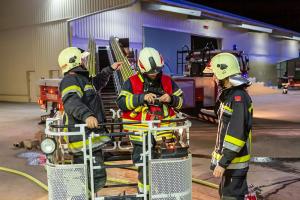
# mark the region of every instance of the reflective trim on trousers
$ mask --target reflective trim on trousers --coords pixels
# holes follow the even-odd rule
[[[249,167],[249,162],[246,162],[242,163],[232,163],[225,169],[243,169]],[[218,165],[218,160],[217,160],[213,158],[212,157],[211,163],[215,165]]]
[[[139,193],[143,193],[144,191],[144,184],[139,181],[138,182],[138,187]],[[147,192],[148,191],[150,191],[150,185],[146,185]]]

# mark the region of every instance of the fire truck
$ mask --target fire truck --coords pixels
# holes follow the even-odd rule
[[[63,111],[63,106],[60,92],[59,91],[59,86],[61,79],[57,78],[58,79],[47,79],[41,78],[38,83],[39,87],[40,95],[38,99],[38,103],[40,106],[41,110],[47,114],[41,116],[41,119],[40,124],[45,123],[46,119],[50,117],[50,118],[54,117],[58,110],[59,111]]]
[[[241,72],[244,77],[248,77],[249,65],[249,59],[247,55],[242,51],[234,50],[216,50],[211,48],[208,43],[206,47],[200,50],[194,51],[189,50],[187,46],[184,46],[181,51],[177,51],[177,74],[183,74],[183,76],[175,77],[175,80],[184,92],[185,96],[185,100],[184,104],[183,111],[184,112],[192,116],[199,117],[203,119],[208,121],[215,122],[213,112],[204,112],[202,111],[213,110],[215,106],[216,100],[218,93],[218,88],[216,83],[214,79],[212,71],[208,70],[209,68],[209,63],[211,58],[216,55],[223,52],[227,52],[235,55],[239,62],[241,68]]]
[[[293,89],[300,88],[300,58],[293,58],[295,59],[286,60],[281,62],[277,64],[278,86],[278,88],[283,88],[283,94],[287,94],[288,93],[288,89]]]

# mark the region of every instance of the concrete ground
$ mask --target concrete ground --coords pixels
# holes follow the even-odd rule
[[[297,192],[300,188],[300,107],[299,103],[300,91],[290,91],[288,95],[277,94],[253,96],[255,118],[254,122],[253,141],[253,156],[260,157],[271,157],[276,159],[271,162],[259,163],[252,163],[249,174],[249,184],[252,184],[262,190],[261,195],[264,199],[275,200],[298,200],[300,196]],[[34,176],[46,184],[46,172],[43,167],[35,166],[28,166],[25,160],[17,157],[18,154],[26,150],[21,149],[14,149],[11,144],[26,139],[32,139],[35,133],[43,129],[43,127],[38,125],[40,112],[37,105],[33,104],[9,103],[0,103],[0,167],[7,167],[23,171]],[[22,177],[0,171],[0,200],[47,200],[47,194],[44,190],[33,183]],[[209,155],[214,147],[216,132],[216,126],[212,124],[204,123],[200,121],[193,121],[193,127],[191,131],[191,149],[193,154]],[[193,157],[193,177],[217,183],[220,181],[212,177],[212,173],[209,169],[209,159]],[[193,184],[193,199],[198,200],[213,200],[218,199],[218,195],[217,190],[196,184]],[[110,172],[110,177],[117,178],[115,172]],[[129,179],[133,181],[132,177],[128,176],[128,172],[124,172]]]
[[[300,188],[300,107],[299,103],[300,91],[290,91],[288,95],[277,94],[253,96],[254,108],[253,149],[252,155],[255,157],[265,157],[278,158],[271,162],[263,163],[252,163],[248,178],[248,183],[260,188],[263,199],[274,200],[295,200],[300,199],[298,191]],[[215,143],[216,126],[209,124],[200,123],[195,121],[193,124],[191,145],[193,154],[209,155]],[[201,179],[210,181],[216,183],[220,181],[214,178],[208,169],[209,165],[209,159],[197,158],[193,158],[193,176]],[[216,191],[215,196],[206,199],[218,199]]]
[[[30,174],[45,183],[47,182],[46,173],[45,169],[42,167],[32,166],[28,166],[25,159],[18,158],[17,155],[24,151],[24,149],[14,149],[12,144],[27,139],[32,139],[36,132],[43,128],[36,124],[38,124],[40,112],[36,104],[8,103],[0,103],[0,137],[1,135],[0,144],[0,166],[15,169]],[[47,193],[42,189],[26,179],[20,176],[15,175],[3,172],[0,171],[0,200],[18,200],[22,199],[31,200],[47,200]]]

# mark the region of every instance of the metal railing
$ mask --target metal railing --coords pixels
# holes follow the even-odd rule
[[[104,126],[110,126],[129,125],[140,124],[147,125],[147,130],[142,130],[138,132],[124,132],[102,133],[97,134],[93,132],[87,137],[86,134],[86,124],[62,125],[56,123],[58,119],[47,119],[45,132],[47,136],[53,137],[72,136],[78,135],[82,136],[83,145],[82,150],[84,159],[83,160],[83,165],[79,164],[76,164],[72,166],[82,166],[84,167],[82,171],[85,171],[85,184],[86,182],[85,190],[86,200],[89,196],[93,200],[100,200],[112,198],[116,199],[118,197],[96,197],[94,189],[94,170],[97,169],[118,168],[139,167],[143,167],[143,174],[147,174],[147,170],[150,170],[150,165],[146,164],[151,162],[152,158],[152,136],[156,136],[157,132],[162,131],[177,131],[183,139],[183,130],[185,130],[186,136],[186,144],[189,145],[189,129],[192,123],[186,119],[188,118],[181,117],[176,119],[168,120],[140,121],[131,122],[101,123],[100,122],[99,127]],[[102,136],[119,137],[127,136],[128,135],[142,136],[143,138],[142,149],[143,147],[143,152],[141,155],[142,159],[142,163],[130,164],[122,164],[110,165],[94,166],[93,147],[92,142],[94,137]],[[149,181],[149,177],[143,175],[143,193],[132,195],[128,195],[120,196],[119,199],[130,198],[135,198],[147,200],[147,199],[151,199],[151,196],[147,190],[147,184]],[[121,184],[119,185],[105,186],[105,188],[110,187],[122,187],[135,186],[138,184]],[[177,123],[178,126],[161,127],[158,125],[162,123]],[[62,131],[66,128],[76,128],[79,130],[75,132],[66,132]],[[53,192],[61,192],[62,188],[60,188],[57,190],[49,188],[49,193]],[[88,180],[87,171],[88,161],[89,163],[89,173],[90,179]],[[47,164],[49,167],[53,167],[55,165],[48,161]],[[89,180],[90,184],[90,192],[87,188],[88,182]],[[49,198],[56,195],[49,194]],[[71,169],[72,165],[68,165],[68,168]],[[50,186],[55,184],[48,183],[49,187]],[[85,142],[88,137],[88,144]],[[55,171],[55,167],[50,169]],[[56,181],[54,178],[50,180]],[[60,196],[60,200],[64,200]],[[62,166],[61,164],[56,166]],[[56,200],[55,198],[50,200]],[[49,182],[49,175],[48,180]]]

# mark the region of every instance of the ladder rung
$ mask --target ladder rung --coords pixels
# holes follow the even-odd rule
[[[104,169],[111,168],[122,168],[135,167],[135,165],[133,164],[121,164],[119,165],[108,165],[98,166],[94,166],[93,169],[99,169],[106,168]]]
[[[110,196],[100,197],[96,197],[95,200],[117,200],[132,199],[141,199],[141,200],[144,198],[138,196],[142,196],[139,194],[135,194],[137,195],[130,195],[114,196]]]
[[[131,155],[126,155],[122,156],[111,156],[107,158],[104,158],[105,161],[120,161],[131,160]],[[103,149],[103,152],[111,152],[109,151],[105,151],[107,150]]]
[[[104,188],[109,188],[124,187],[135,187],[139,184],[135,183],[130,183],[132,184],[121,184],[109,185],[105,185]]]
[[[117,95],[117,92],[113,91],[102,91],[101,94],[104,95]]]

